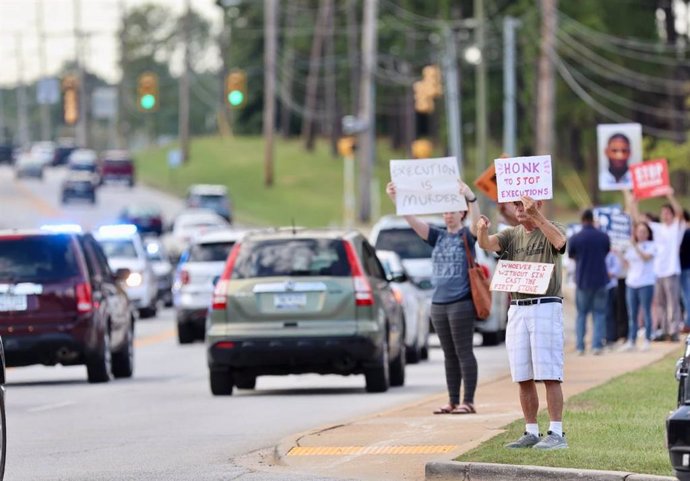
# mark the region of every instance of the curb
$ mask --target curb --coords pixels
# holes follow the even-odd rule
[[[430,462],[425,464],[425,481],[456,481],[461,479],[470,481],[506,481],[518,479],[529,481],[561,481],[565,480],[590,481],[676,481],[676,477],[671,477],[612,471],[587,470],[568,468],[558,468],[535,466],[525,466],[487,463],[457,462],[448,461],[444,462]]]

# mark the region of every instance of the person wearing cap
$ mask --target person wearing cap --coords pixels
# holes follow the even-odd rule
[[[554,265],[547,289],[543,295],[513,293],[508,315],[506,341],[512,378],[519,386],[519,397],[526,425],[525,433],[517,440],[506,445],[507,448],[531,448],[541,450],[563,449],[568,447],[562,425],[563,398],[562,394],[564,347],[563,311],[561,290],[562,268],[562,256],[566,250],[565,226],[548,220],[542,212],[543,201],[524,196],[514,204],[516,217],[520,224],[503,230],[497,234],[489,235],[490,220],[482,215],[477,222],[477,242],[481,248],[499,253],[502,259],[517,261],[548,263]],[[540,436],[537,421],[539,399],[536,382],[544,382],[550,423],[546,437]]]

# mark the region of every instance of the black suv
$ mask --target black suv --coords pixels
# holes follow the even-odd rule
[[[106,258],[98,243],[91,235],[78,232],[78,226],[62,226],[42,229],[0,231],[0,331],[4,344],[7,366],[22,366],[35,364],[52,365],[86,365],[89,383],[108,382],[112,377],[132,377],[134,365],[133,349],[134,327],[133,309],[120,283],[130,272],[125,269],[118,271],[117,276],[111,272]]]

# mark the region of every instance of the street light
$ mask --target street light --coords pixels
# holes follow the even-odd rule
[[[473,65],[479,65],[482,61],[482,53],[480,49],[475,45],[474,45],[467,48],[464,53],[464,57],[467,62]]]

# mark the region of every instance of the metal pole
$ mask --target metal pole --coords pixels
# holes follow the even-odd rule
[[[513,17],[505,17],[503,22],[504,42],[503,74],[504,96],[504,117],[503,150],[508,156],[513,157],[516,155],[516,83],[515,60],[515,34],[520,22]]]
[[[186,8],[183,23],[184,51],[183,69],[179,83],[179,113],[178,124],[180,148],[183,163],[189,162],[189,117],[190,101],[189,97],[190,93],[189,84],[190,56],[190,24],[191,4],[190,0],[185,1]]]
[[[265,43],[264,52],[264,63],[265,67],[264,84],[264,96],[263,135],[265,144],[264,155],[264,183],[267,187],[273,185],[274,177],[274,142],[276,110],[275,105],[276,73],[277,41],[277,32],[278,0],[264,0]]]
[[[355,157],[350,153],[349,155],[344,156],[344,221],[345,227],[349,229],[354,227],[355,215]]]
[[[75,132],[76,142],[79,147],[87,147],[86,114],[87,110],[85,76],[83,62],[81,57],[82,51],[82,35],[80,29],[80,0],[73,0],[73,7],[75,47],[75,60],[77,69],[79,96],[78,103],[79,115],[76,126]]]
[[[444,53],[442,61],[445,81],[445,95],[446,109],[448,117],[448,134],[449,150],[452,156],[456,158],[458,165],[459,177],[462,177],[463,164],[462,151],[462,135],[461,112],[460,105],[461,101],[459,89],[456,40],[454,32],[447,25],[444,30],[445,44]]]
[[[17,65],[17,74],[18,78],[17,93],[18,128],[19,143],[23,147],[28,147],[30,140],[27,109],[26,95],[24,85],[24,71],[22,47],[22,34],[15,34],[15,42]]]
[[[43,26],[43,7],[42,0],[36,0],[36,23],[39,46],[39,57],[41,76],[42,79],[47,79],[47,63],[45,45],[45,34]],[[50,117],[50,107],[47,101],[49,99],[44,99],[40,107],[41,129],[41,138],[44,140],[51,140],[52,136],[52,131]]]
[[[358,143],[360,147],[358,151],[360,168],[359,182],[360,196],[360,202],[359,221],[368,222],[371,217],[371,189],[372,167],[375,161],[375,86],[374,77],[377,59],[377,30],[378,0],[365,0],[362,45],[362,66],[360,84],[360,91],[359,118],[366,123],[366,129],[359,134]]]
[[[487,53],[485,47],[485,27],[484,4],[483,0],[474,0],[474,8],[476,24],[475,33],[475,39],[476,45],[481,53],[480,60],[476,67],[475,73],[477,86],[476,107],[476,142],[477,146],[476,151],[476,173],[479,174],[485,170],[487,163],[487,149],[488,133],[487,110]]]

